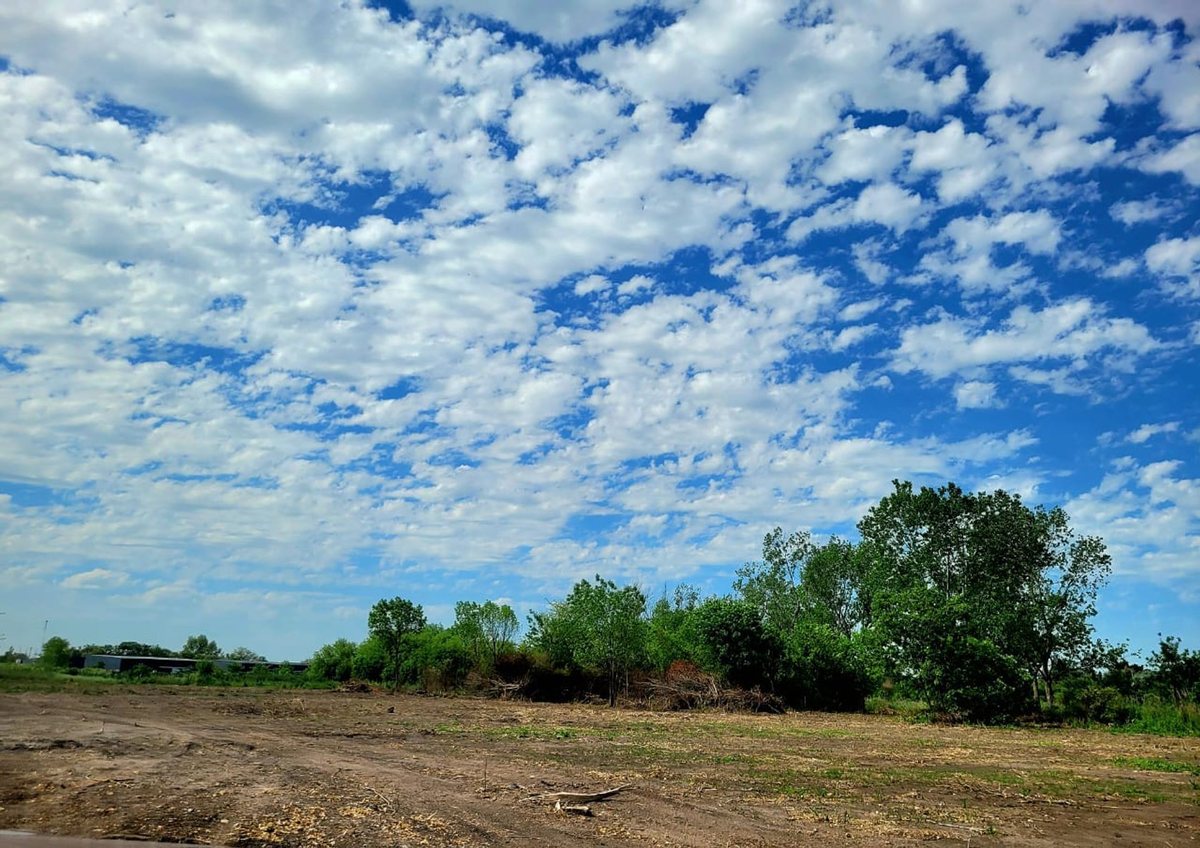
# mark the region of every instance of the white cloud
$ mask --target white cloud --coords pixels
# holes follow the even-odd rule
[[[1022,363],[1064,359],[1080,361],[1107,349],[1139,355],[1152,350],[1158,345],[1145,327],[1127,318],[1109,318],[1090,300],[1080,298],[1037,311],[1025,306],[1017,306],[998,329],[985,329],[975,322],[945,316],[932,323],[906,328],[901,334],[901,343],[894,355],[893,366],[902,373],[917,370],[936,378],[948,376],[966,369],[1005,363]]]
[[[992,142],[983,135],[966,132],[960,119],[948,120],[937,132],[918,131],[913,137],[911,166],[914,171],[940,171],[936,187],[942,202],[953,203],[973,196],[995,177],[998,171],[998,152],[991,148]]]
[[[841,351],[858,344],[875,334],[879,328],[874,324],[845,327],[834,336],[830,346],[833,351]]]
[[[1175,433],[1179,428],[1179,422],[1173,421],[1160,424],[1146,424],[1141,426],[1127,436],[1127,441],[1134,444],[1143,444],[1155,436],[1167,433]]]
[[[1106,475],[1098,485],[1089,491],[1067,500],[1064,506],[1079,532],[1098,535],[1104,539],[1113,558],[1114,570],[1118,573],[1159,580],[1187,580],[1194,576],[1196,555],[1200,548],[1200,481],[1180,474],[1180,462],[1170,461],[1141,464],[1132,459]]]
[[[654,287],[654,280],[646,275],[635,275],[617,286],[618,295],[631,295]]]
[[[1131,226],[1141,223],[1157,220],[1168,214],[1169,210],[1166,206],[1156,199],[1133,200],[1116,203],[1110,207],[1110,214],[1116,220],[1127,226]]]
[[[1148,155],[1140,160],[1140,167],[1147,172],[1156,174],[1178,172],[1192,185],[1200,185],[1200,133],[1193,133],[1170,147]]]
[[[847,305],[839,311],[838,316],[840,320],[852,322],[857,321],[876,311],[885,305],[884,299],[880,298],[873,298],[868,300],[858,301]]]
[[[1062,237],[1058,221],[1045,209],[1032,212],[1012,212],[995,218],[982,216],[955,218],[944,227],[943,237],[952,244],[947,250],[931,252],[922,257],[919,268],[938,277],[953,279],[968,295],[1002,291],[1012,295],[1020,295],[1030,287],[1026,282],[1031,275],[1030,269],[1020,261],[1001,266],[994,264],[993,255],[996,245],[1019,246],[1032,255],[1052,255],[1057,249]]]
[[[611,285],[609,281],[604,277],[600,275],[592,274],[578,281],[574,286],[573,290],[575,295],[580,296],[585,296],[607,290]]]
[[[72,574],[60,581],[61,587],[69,589],[110,589],[118,588],[129,582],[129,576],[124,573],[102,568],[95,568],[85,571]]]
[[[954,391],[956,404],[959,409],[980,409],[996,407],[1000,405],[996,393],[996,385],[991,382],[972,380],[958,384]]]
[[[1181,49],[1181,54],[1168,63],[1159,63],[1150,70],[1146,83],[1146,89],[1159,94],[1161,107],[1170,120],[1170,126],[1176,129],[1195,129],[1200,127],[1200,70],[1196,64],[1198,49],[1194,38]]]
[[[1145,257],[1147,266],[1153,271],[1173,276],[1187,276],[1195,273],[1200,263],[1200,236],[1189,238],[1175,238],[1162,240],[1146,250]]]
[[[1146,250],[1144,255],[1146,266],[1161,277],[1164,289],[1175,297],[1193,300],[1200,299],[1200,236],[1186,238],[1171,238],[1161,240]]]
[[[852,200],[848,198],[819,208],[811,215],[798,218],[788,227],[787,234],[790,239],[801,241],[818,231],[844,228],[853,225],[877,224],[901,234],[921,223],[925,209],[924,202],[919,194],[908,191],[890,182],[872,184],[866,187]],[[872,276],[877,276],[875,268],[868,266]]]
[[[818,177],[827,183],[834,184],[849,180],[880,181],[890,178],[903,159],[908,134],[906,130],[877,125],[860,129],[853,126],[831,139],[828,145],[831,151],[829,158],[817,170]]]
[[[508,123],[510,133],[522,146],[515,160],[516,169],[525,179],[536,180],[544,170],[568,168],[577,160],[595,155],[607,145],[615,143],[627,130],[627,120],[619,115],[623,102],[612,93],[579,83],[562,80],[541,79],[530,82],[522,96],[514,104]]]
[[[449,8],[459,12],[503,20],[519,31],[534,33],[553,42],[569,42],[591,35],[601,34],[620,24],[624,13],[637,9],[640,4],[626,0],[594,0],[583,6],[567,8],[532,0],[456,0],[452,3],[445,3],[440,0],[415,0],[410,5],[419,14],[424,15]],[[675,1],[658,4],[668,9],[682,8],[687,4]]]

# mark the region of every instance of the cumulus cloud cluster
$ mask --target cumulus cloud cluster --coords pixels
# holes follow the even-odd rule
[[[1193,460],[1200,278],[1196,206],[1200,172],[1200,18],[1193,3],[1108,1],[1031,4],[706,2],[554,4],[463,0],[453,5],[414,3],[408,16],[358,3],[12,5],[0,11],[0,269],[0,515],[6,584],[87,616],[87,594],[144,617],[172,602],[209,610],[304,610],[334,629],[380,594],[407,590],[437,609],[458,597],[504,596],[531,605],[590,571],[640,581],[718,580],[775,524],[844,533],[894,477],[1013,488],[1031,499],[1067,503],[1083,528],[1111,536],[1119,570],[1177,584],[1198,579],[1200,469]]]

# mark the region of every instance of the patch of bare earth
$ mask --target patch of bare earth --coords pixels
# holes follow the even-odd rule
[[[320,692],[286,693],[156,687],[106,687],[94,694],[0,694],[0,829],[239,846],[391,846],[594,845],[680,846],[905,845],[936,841],[954,845],[1184,845],[1200,838],[1200,778],[1186,769],[1200,765],[1198,741],[1080,731],[987,729],[914,725],[883,717],[811,714],[760,716],[690,713],[669,714],[482,700]],[[590,816],[556,810],[550,792],[593,792],[624,784],[633,785],[610,799],[589,803]],[[1139,758],[1181,764],[1183,772],[1144,771],[1121,763]]]

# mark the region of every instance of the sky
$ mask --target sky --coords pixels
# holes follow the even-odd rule
[[[455,600],[502,600],[525,614],[595,574],[640,585],[652,599],[682,581],[722,594],[772,527],[855,538],[855,522],[899,480],[1019,493],[1027,503],[1064,507],[1076,531],[1106,539],[1115,573],[1099,599],[1098,633],[1146,652],[1163,632],[1200,648],[1200,11],[1194,0],[1059,0],[1049,3],[932,0],[588,2],[210,2],[0,3],[0,644],[25,650],[58,633],[75,644],[135,640],[177,647],[192,633],[293,661],[337,637],[363,638],[370,604],[400,594],[448,624]]]

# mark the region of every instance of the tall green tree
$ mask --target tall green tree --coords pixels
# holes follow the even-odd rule
[[[71,650],[69,641],[61,636],[53,636],[46,640],[42,648],[40,660],[41,664],[49,668],[64,669],[69,666],[71,657]]]
[[[457,602],[455,609],[456,617],[454,630],[467,649],[475,665],[485,672],[492,670],[501,654],[512,648],[514,639],[519,629],[519,620],[510,605],[501,605],[489,600],[483,604],[465,601]]]
[[[1049,687],[1057,663],[1089,644],[1095,593],[1108,574],[1109,559],[1099,538],[1075,536],[1063,511],[1027,507],[1018,496],[1002,491],[969,494],[952,483],[935,490],[895,480],[893,492],[869,510],[858,526],[871,560],[872,623],[887,649],[890,670],[906,679],[935,707],[984,720],[1021,710],[1020,695],[1028,699],[1039,678]]]
[[[793,632],[804,615],[806,604],[803,582],[805,570],[816,548],[808,532],[799,530],[785,537],[782,528],[776,527],[763,538],[762,560],[748,563],[738,570],[734,588],[741,598],[757,609],[762,620],[768,628],[783,637]]]
[[[221,651],[216,642],[211,640],[204,634],[188,636],[180,652],[181,657],[196,659],[217,659],[221,657]]]
[[[400,597],[390,599],[381,599],[371,609],[368,616],[368,631],[381,647],[388,659],[388,667],[394,688],[400,684],[404,662],[409,646],[409,637],[419,632],[427,625],[422,607]]]
[[[1077,538],[1069,528],[1067,517],[1060,508],[1037,514],[1045,530],[1049,556],[1041,573],[1033,577],[1018,601],[1023,614],[1011,621],[1012,632],[1007,644],[1034,681],[1035,689],[1039,682],[1047,703],[1053,706],[1056,700],[1055,684],[1062,669],[1079,666],[1094,647],[1091,619],[1096,613],[1096,596],[1111,572],[1111,559],[1102,541],[1096,537]]]
[[[535,645],[553,656],[568,657],[570,662],[581,668],[597,672],[606,679],[609,705],[615,705],[618,693],[630,670],[644,659],[646,642],[645,595],[635,586],[620,586],[597,575],[594,582],[585,579],[578,582],[565,599],[552,605],[549,612],[531,618],[531,639]]]
[[[1159,647],[1151,656],[1149,660],[1153,683],[1165,690],[1178,706],[1200,696],[1200,651],[1191,651],[1182,648],[1179,638],[1169,636],[1161,639]]]
[[[801,579],[801,598],[804,618],[807,623],[824,626],[847,638],[872,623],[872,589],[871,558],[867,548],[835,537],[812,551],[805,564]]]
[[[699,592],[688,584],[681,584],[673,592],[669,600],[665,594],[656,602],[650,614],[647,626],[647,660],[651,668],[662,674],[674,661],[681,660],[699,663],[698,640],[695,625],[695,612],[699,604]]]
[[[351,661],[352,676],[360,680],[383,681],[389,666],[389,659],[387,653],[382,644],[376,637],[370,636],[357,646]]]

